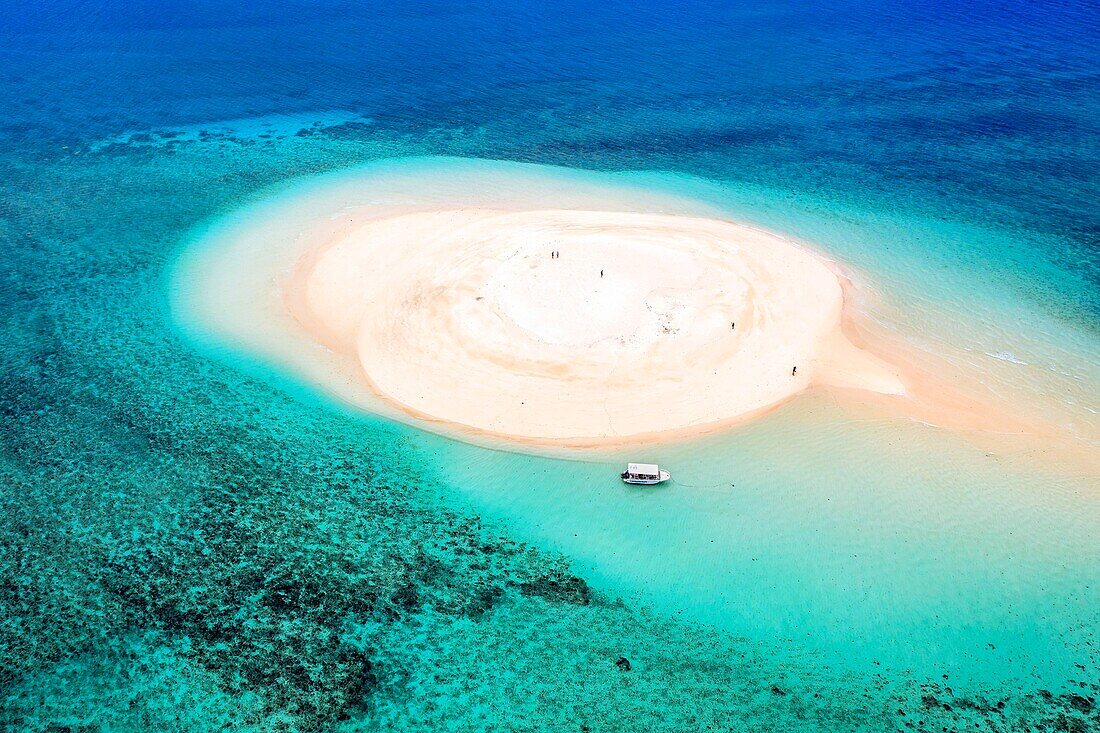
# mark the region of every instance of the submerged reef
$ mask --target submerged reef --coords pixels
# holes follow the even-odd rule
[[[526,546],[455,504],[406,429],[341,414],[243,364],[201,353],[171,330],[160,275],[178,245],[178,232],[288,175],[319,171],[386,150],[392,142],[346,142],[339,128],[225,159],[213,143],[186,140],[153,161],[146,146],[117,144],[98,153],[52,159],[49,166],[9,166],[1,179],[0,303],[3,328],[0,396],[0,731],[630,730],[1100,731],[1096,680],[1068,681],[1065,689],[963,689],[896,670],[842,672],[826,668],[811,654],[774,655],[771,645],[665,617],[601,593],[558,556]],[[1083,670],[1097,669],[1096,649],[1081,649]],[[172,193],[205,184],[187,201]]]

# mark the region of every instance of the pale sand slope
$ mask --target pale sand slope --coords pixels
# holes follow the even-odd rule
[[[906,393],[895,368],[851,344],[840,330],[844,295],[838,275],[821,259],[776,235],[714,219],[610,211],[548,210],[512,211],[466,208],[388,214],[352,226],[307,253],[283,288],[292,313],[318,341],[359,361],[363,378],[381,396],[414,415],[504,437],[578,445],[622,442],[627,438],[696,431],[752,417],[814,385],[833,385],[895,395]]]

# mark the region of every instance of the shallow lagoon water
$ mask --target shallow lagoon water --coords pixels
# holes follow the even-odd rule
[[[453,485],[477,487],[464,493],[487,514],[509,518],[519,534],[564,552],[602,586],[670,612],[755,638],[788,640],[839,667],[904,669],[969,681],[1028,677],[1045,684],[1075,674],[1079,648],[1091,639],[1097,594],[1094,577],[1097,514],[1084,482],[1009,469],[978,451],[954,444],[926,427],[896,422],[868,425],[850,421],[834,406],[819,403],[808,416],[793,407],[732,435],[642,451],[647,457],[675,469],[674,483],[649,492],[623,487],[616,481],[616,468],[639,451],[576,463],[496,455],[450,444],[431,451],[447,465],[461,467]],[[914,459],[913,448],[937,457],[932,462]]]
[[[492,439],[478,440],[400,416],[427,466],[463,505],[503,523],[517,538],[570,557],[597,588],[666,613],[766,643],[781,640],[835,668],[858,672],[879,669],[970,684],[1016,683],[1051,687],[1080,673],[1080,651],[1092,643],[1098,595],[1095,547],[1100,543],[1100,518],[1090,466],[1058,465],[1012,443],[990,450],[970,435],[863,410],[825,394],[809,393],[761,420],[696,440],[602,451],[525,449]],[[239,309],[232,301],[203,304],[208,273],[226,269],[220,280],[250,274],[241,257],[286,246],[271,225],[302,232],[303,222],[370,203],[441,201],[459,204],[528,198],[537,207],[559,196],[563,205],[597,205],[715,216],[760,215],[745,192],[695,177],[655,173],[608,174],[488,161],[420,158],[382,162],[290,186],[201,234],[173,274],[182,326],[201,339],[220,332],[222,344],[283,362],[286,336],[254,334],[249,316],[222,318],[217,308]],[[1014,301],[1011,279],[988,279],[979,291],[965,268],[945,270],[936,257],[913,258],[914,238],[960,237],[935,230],[874,240],[865,230],[857,248],[836,215],[816,218],[805,211],[782,228],[816,232],[830,245],[810,244],[847,266],[879,324],[930,349],[952,349],[996,393],[1015,400],[1021,393],[1081,432],[1075,435],[1087,451],[1097,440],[1088,390],[1093,382],[1089,340],[1076,347],[1079,330]],[[639,459],[658,461],[676,472],[673,484],[652,489],[627,488],[616,479],[622,463]],[[838,249],[858,258],[858,266],[844,260]]]
[[[282,2],[238,10],[213,3],[10,5],[0,25],[5,42],[0,90],[11,105],[0,125],[0,311],[4,336],[0,537],[0,726],[12,730],[578,730],[725,730],[1098,729],[1096,477],[1042,472],[1020,456],[992,457],[918,426],[867,424],[826,403],[777,413],[750,429],[659,450],[652,457],[673,467],[677,483],[655,494],[635,495],[607,476],[626,456],[574,461],[500,453],[343,410],[306,387],[233,350],[181,337],[170,317],[163,273],[196,231],[294,181],[386,158],[441,154],[609,171],[673,171],[692,178],[692,196],[718,198],[731,216],[818,243],[861,270],[884,298],[869,307],[886,324],[902,311],[913,336],[950,348],[1025,391],[1035,367],[1085,436],[1096,418],[1097,339],[1095,8],[1086,3],[944,6],[847,2],[539,9],[499,3],[364,9]]]

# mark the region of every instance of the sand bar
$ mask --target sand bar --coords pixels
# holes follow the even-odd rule
[[[307,253],[283,289],[292,313],[319,342],[358,361],[364,379],[379,395],[412,414],[499,436],[573,444],[591,444],[694,429],[745,419],[785,401],[814,384],[829,384],[901,395],[906,388],[892,367],[847,342],[840,329],[844,295],[837,274],[822,260],[779,236],[737,224],[704,218],[623,212],[568,210],[513,211],[465,208],[393,214],[370,220]]]
[[[796,400],[810,390],[859,420],[911,420],[965,432],[985,450],[1049,458],[1050,464],[1097,470],[1095,420],[1070,417],[1059,400],[1060,386],[1043,369],[991,360],[975,365],[969,342],[952,351],[931,351],[906,337],[903,311],[883,315],[883,297],[859,275],[818,254],[812,246],[732,221],[704,182],[660,174],[601,174],[511,163],[430,158],[388,161],[294,183],[201,229],[171,271],[173,313],[189,335],[217,354],[254,356],[353,408],[496,447],[613,449],[710,433],[763,415],[783,404],[805,405],[810,420],[821,400]],[[1009,386],[1024,380],[1028,393]]]

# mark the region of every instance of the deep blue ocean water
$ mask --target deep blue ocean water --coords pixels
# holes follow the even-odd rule
[[[874,730],[1100,730],[1098,615],[1080,602],[1097,594],[1097,527],[1065,516],[1095,516],[1096,496],[1051,479],[1052,501],[1034,511],[1081,550],[1051,582],[1073,611],[1020,666],[1040,670],[1024,678],[958,686],[935,658],[901,668],[871,655],[840,669],[793,633],[758,618],[755,637],[622,599],[580,539],[571,544],[505,521],[509,512],[550,516],[537,497],[471,501],[479,471],[440,478],[439,454],[486,462],[486,454],[380,421],[323,409],[294,386],[206,354],[180,336],[169,316],[163,274],[193,230],[293,179],[395,156],[447,155],[554,164],[601,171],[660,170],[707,178],[735,192],[746,217],[791,228],[853,233],[829,243],[850,262],[873,240],[875,261],[921,262],[950,274],[930,287],[996,304],[998,313],[1065,324],[1073,353],[1087,365],[1100,350],[1100,63],[1100,11],[1094,3],[839,2],[640,4],[413,3],[397,7],[339,2],[196,3],[16,2],[0,7],[0,345],[4,368],[0,391],[0,725],[6,730]],[[1057,664],[1040,656],[1058,638],[1066,639]],[[943,487],[914,468],[923,495]],[[996,554],[990,582],[1017,556]],[[490,490],[505,469],[481,471]]]

